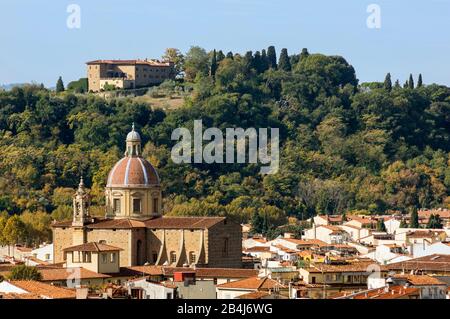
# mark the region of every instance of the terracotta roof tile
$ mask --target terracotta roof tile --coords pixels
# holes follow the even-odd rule
[[[211,227],[225,220],[225,217],[160,217],[158,218],[152,219],[145,222],[146,228],[167,229],[206,229]]]
[[[116,251],[120,251],[124,249],[104,244],[102,244],[94,242],[89,242],[91,243],[87,243],[80,245],[64,248],[63,251],[66,252],[80,251],[87,252],[97,252]]]
[[[106,278],[110,278],[110,275],[102,274],[91,271],[84,268],[55,268],[53,269],[38,269],[42,276],[42,281],[61,281],[69,279],[89,279]]]
[[[40,296],[41,298],[50,299],[76,299],[76,291],[73,289],[58,287],[48,284],[42,282],[34,281],[10,281],[11,284],[24,290],[32,294]]]
[[[218,288],[235,289],[241,289],[245,290],[249,289],[254,290],[267,290],[277,288],[283,289],[288,288],[274,280],[267,277],[259,278],[261,277],[251,277],[244,279],[240,280],[222,284],[217,286]]]

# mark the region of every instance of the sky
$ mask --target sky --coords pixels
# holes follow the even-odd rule
[[[60,75],[66,83],[86,76],[85,62],[98,59],[119,59],[160,58],[166,48],[173,47],[185,52],[193,45],[201,46],[207,50],[220,49],[225,52],[244,53],[250,50],[255,51],[274,45],[278,52],[285,47],[290,54],[298,53],[305,47],[312,53],[342,56],[355,67],[360,82],[383,80],[388,71],[403,84],[411,72],[415,77],[422,72],[425,84],[436,83],[450,86],[450,0],[229,0],[6,0],[0,0],[0,84],[19,83],[34,81],[53,87]],[[371,4],[376,4],[380,10],[380,28],[369,28],[366,20],[374,14],[366,11]],[[80,28],[69,28],[67,22],[72,13],[66,11],[72,3],[80,8]]]

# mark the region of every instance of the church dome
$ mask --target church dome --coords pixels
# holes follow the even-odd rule
[[[107,187],[140,187],[160,184],[159,176],[155,168],[146,160],[140,157],[125,157],[118,161],[108,175]]]
[[[108,176],[106,187],[142,187],[160,185],[160,180],[157,171],[150,163],[141,156],[141,139],[133,124],[131,132],[127,134],[126,144],[127,144],[125,156],[114,165]]]

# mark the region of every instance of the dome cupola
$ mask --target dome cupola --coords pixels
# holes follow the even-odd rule
[[[106,185],[106,195],[107,217],[122,218],[126,217],[141,218],[148,218],[159,214],[162,200],[161,199],[160,179],[156,170],[149,162],[142,157],[141,148],[141,138],[133,123],[131,132],[128,133],[126,140],[126,150],[123,158],[116,163],[109,173]]]

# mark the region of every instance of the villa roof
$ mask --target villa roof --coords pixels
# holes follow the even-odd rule
[[[61,281],[69,279],[89,279],[106,278],[110,278],[109,275],[97,273],[84,268],[64,268],[42,269],[38,269],[42,276],[42,281]]]
[[[432,255],[426,256],[412,259],[395,263],[388,264],[387,267],[391,270],[401,270],[407,271],[411,270],[430,271],[439,271],[450,272],[450,255],[438,254],[434,254]]]
[[[446,283],[432,276],[426,275],[409,275],[397,274],[399,275],[394,275],[394,278],[404,279],[411,283],[411,284],[415,286],[430,285],[447,285]]]
[[[65,252],[72,252],[76,251],[89,252],[101,252],[116,251],[120,251],[124,249],[104,244],[93,242],[89,242],[91,243],[87,243],[79,245],[68,247],[62,250]]]
[[[170,66],[170,62],[163,62],[155,60],[142,60],[137,59],[133,60],[98,60],[90,61],[86,62],[87,65],[100,64],[109,64],[128,65],[144,65],[157,66],[166,67]]]

